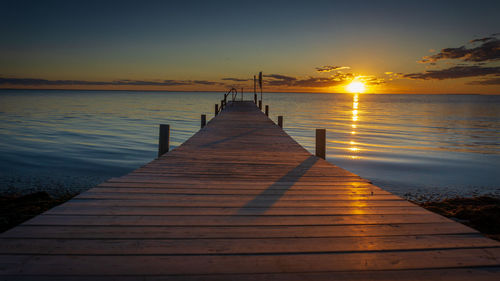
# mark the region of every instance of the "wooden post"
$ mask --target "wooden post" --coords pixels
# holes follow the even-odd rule
[[[283,128],[283,116],[278,116],[278,126],[282,128]]]
[[[169,151],[169,129],[170,129],[169,125],[165,124],[160,124],[159,131],[159,141],[158,158]]]
[[[224,108],[224,100],[221,100],[221,104],[220,109],[223,110]]]
[[[269,116],[269,105],[266,105],[265,108],[265,112],[266,116]]]
[[[203,114],[201,116],[201,128],[204,128],[206,124],[206,116],[207,115]]]
[[[326,153],[326,129],[316,129],[316,156],[325,159]]]
[[[262,110],[262,100],[259,100],[259,109]]]
[[[217,115],[219,111],[218,108],[218,104],[215,104],[215,115],[214,113],[215,117]]]
[[[256,106],[257,104],[257,100],[256,85],[256,77],[255,74],[253,78],[254,84],[254,99]]]

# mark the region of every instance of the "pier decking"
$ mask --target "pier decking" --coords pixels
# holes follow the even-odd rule
[[[180,280],[500,280],[500,243],[484,237],[475,230],[425,210],[371,184],[366,180],[310,154],[276,125],[251,102],[236,102],[227,106],[221,113],[181,146],[125,176],[111,179],[63,204],[0,235],[0,280]]]

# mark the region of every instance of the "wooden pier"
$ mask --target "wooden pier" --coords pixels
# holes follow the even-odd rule
[[[63,204],[0,235],[0,280],[500,280],[500,243],[484,237],[475,230],[421,208],[373,185],[368,181],[309,153],[272,121],[252,102],[233,102],[226,105],[224,109],[202,129],[182,145],[127,175],[109,180]]]

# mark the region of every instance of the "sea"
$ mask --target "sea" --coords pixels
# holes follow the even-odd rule
[[[284,116],[284,130],[299,143],[314,154],[315,128],[327,129],[327,160],[332,163],[370,180],[376,185],[401,196],[418,201],[459,196],[500,195],[500,95],[486,95],[367,94],[263,93],[263,103],[270,106],[270,118],[276,122],[279,115]],[[154,159],[157,154],[159,124],[170,124],[171,149],[180,145],[200,129],[200,114],[206,114],[208,120],[214,116],[214,105],[223,98],[223,92],[88,91],[61,90],[0,90],[0,193],[27,193],[43,190],[52,194],[81,192],[109,178],[124,175]],[[253,93],[243,93],[243,99],[253,99]]]

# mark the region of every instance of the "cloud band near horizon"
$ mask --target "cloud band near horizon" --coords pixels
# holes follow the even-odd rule
[[[75,86],[79,85],[98,86],[171,86],[194,85],[226,85],[223,83],[214,81],[200,80],[168,80],[156,81],[136,80],[122,79],[124,80],[102,81],[69,80],[53,80],[33,78],[8,78],[0,77],[0,85],[11,85],[34,86]]]

